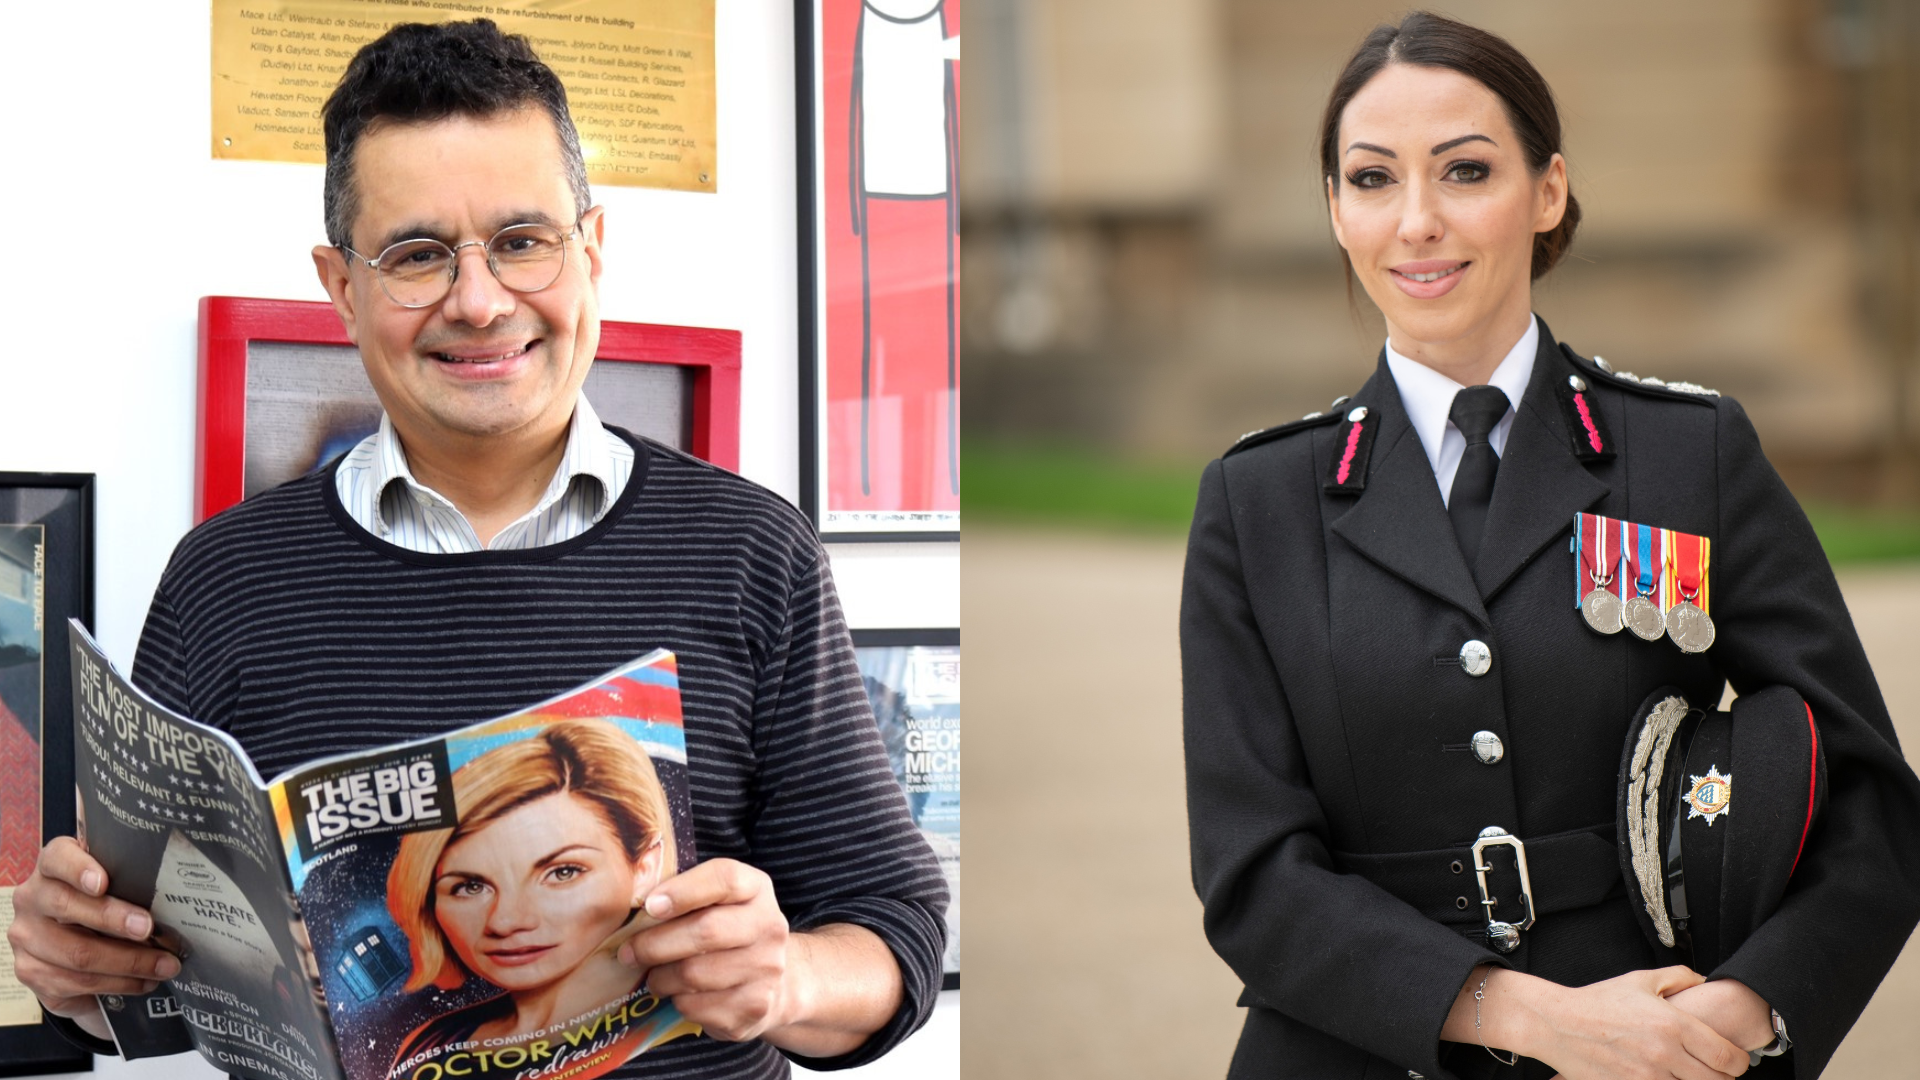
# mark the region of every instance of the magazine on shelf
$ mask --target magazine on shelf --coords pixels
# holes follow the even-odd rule
[[[116,1044],[128,1059],[196,1050],[223,1072],[266,1080],[481,1080],[496,1077],[590,1079],[665,1041],[700,1031],[615,957],[620,943],[652,922],[637,906],[655,883],[695,860],[684,734],[675,656],[660,649],[539,705],[437,737],[318,761],[265,781],[232,737],[166,709],[120,676],[80,624],[71,624],[80,836],[108,872],[111,893],[152,911],[155,942],[179,955],[183,970],[150,995],[100,998]]]

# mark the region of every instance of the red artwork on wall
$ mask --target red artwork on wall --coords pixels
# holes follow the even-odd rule
[[[816,0],[814,5],[815,200],[816,390],[816,512],[823,533],[951,533],[959,527],[958,149],[959,0]]]
[[[39,743],[8,707],[4,699],[0,699],[0,888],[15,886],[24,882],[31,873],[41,847],[41,756]]]

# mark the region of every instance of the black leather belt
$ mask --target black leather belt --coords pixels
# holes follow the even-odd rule
[[[1434,920],[1478,937],[1487,934],[1489,924],[1504,922],[1525,928],[1533,918],[1595,905],[1624,889],[1615,838],[1615,824],[1600,825],[1516,842],[1492,829],[1481,841],[1486,888],[1481,887],[1471,842],[1458,847],[1406,853],[1384,854],[1333,853],[1339,868],[1366,878]],[[1530,888],[1523,889],[1519,851],[1523,851]]]

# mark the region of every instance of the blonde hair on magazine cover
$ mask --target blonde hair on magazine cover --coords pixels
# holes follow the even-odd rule
[[[650,846],[660,845],[661,878],[672,876],[678,869],[672,821],[664,789],[644,748],[614,724],[602,719],[569,719],[549,725],[537,735],[485,752],[453,772],[454,800],[462,819],[456,827],[414,833],[403,837],[388,876],[388,908],[409,942],[412,968],[405,990],[410,993],[430,985],[449,990],[462,985],[470,973],[451,950],[435,914],[435,880],[445,848],[536,799],[563,792],[581,800],[609,825],[631,861],[637,862]]]

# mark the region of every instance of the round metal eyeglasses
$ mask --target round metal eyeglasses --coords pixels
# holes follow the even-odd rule
[[[348,256],[372,269],[383,292],[399,307],[420,308],[437,304],[448,295],[459,274],[459,251],[470,246],[483,247],[491,272],[503,286],[517,293],[536,293],[552,285],[560,276],[566,262],[566,243],[579,233],[578,222],[566,231],[547,224],[527,223],[505,227],[486,241],[468,240],[451,246],[430,238],[402,240],[369,258],[344,245],[339,246]]]

